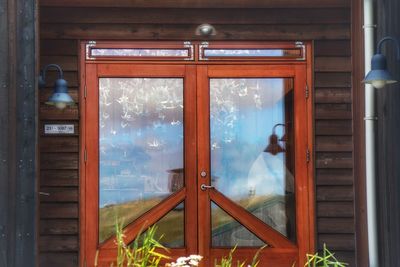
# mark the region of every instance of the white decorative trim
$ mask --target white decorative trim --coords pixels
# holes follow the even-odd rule
[[[190,58],[185,58],[185,60],[194,60],[194,48],[193,44],[189,41],[185,41],[184,43],[184,47],[187,48],[191,49],[190,50]]]
[[[96,41],[89,41],[86,45],[86,60],[93,60],[96,58],[92,57],[91,58],[90,52],[90,48],[95,46],[96,45]]]
[[[302,56],[301,58],[297,58],[297,60],[306,60],[306,47],[304,43],[300,41],[296,41],[295,44],[296,48],[301,48],[302,50]]]
[[[202,42],[199,46],[199,60],[208,60],[208,58],[205,58],[204,55],[204,48],[206,48],[210,45],[209,44],[208,42]]]

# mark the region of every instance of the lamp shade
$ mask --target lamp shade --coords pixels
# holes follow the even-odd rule
[[[279,153],[284,152],[285,152],[285,149],[281,146],[280,145],[278,141],[278,136],[275,134],[271,134],[269,138],[269,142],[268,146],[264,149],[264,152],[267,152],[275,156],[276,155]]]
[[[62,109],[69,105],[73,105],[74,103],[73,99],[71,97],[68,93],[67,82],[63,79],[57,79],[54,86],[54,90],[52,95],[51,95],[46,103],[46,104],[51,105],[55,105],[57,108]]]
[[[385,56],[381,54],[375,54],[372,59],[371,64],[371,70],[366,76],[363,82],[368,84],[372,84],[374,87],[379,89],[384,87],[386,84],[390,84],[395,83],[397,82],[389,72],[388,73],[387,66],[387,61]]]

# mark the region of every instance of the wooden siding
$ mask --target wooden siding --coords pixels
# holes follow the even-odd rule
[[[277,9],[224,9],[206,9],[178,8],[159,9],[160,7],[136,9],[132,8],[72,7],[79,2],[69,2],[69,8],[49,6],[58,1],[43,1],[45,6],[41,10],[41,63],[59,63],[66,71],[66,77],[69,82],[72,96],[77,100],[79,84],[77,50],[78,40],[98,39],[165,40],[188,40],[199,39],[194,34],[195,27],[202,22],[213,22],[219,34],[212,39],[232,40],[315,40],[315,132],[316,200],[318,243],[320,249],[324,242],[344,260],[355,266],[354,192],[353,187],[352,103],[351,43],[350,10],[349,1],[331,0],[324,8],[323,1],[318,1],[318,8],[300,8],[294,4],[281,6]],[[41,190],[51,193],[49,197],[43,196],[41,200],[40,254],[41,266],[76,266],[78,261],[78,229],[76,225],[78,221],[78,136],[49,138],[41,135],[41,144],[54,144],[55,148],[45,148],[41,152]],[[51,91],[51,82],[48,89],[42,92],[40,98],[42,103],[40,109],[41,123],[50,122],[66,122],[78,124],[79,116],[77,108],[60,111],[47,107],[43,103]]]
[[[36,210],[37,198],[37,136],[36,132],[38,123],[37,108],[36,64],[37,60],[37,24],[36,17],[37,7],[34,0],[8,0],[0,2],[0,130],[0,266],[13,266],[18,267],[34,265],[36,260],[36,243],[37,239],[35,234],[37,214]]]
[[[400,108],[399,104],[400,94],[400,84],[396,84],[387,86],[383,89],[377,91],[377,113],[378,117],[377,128],[377,163],[378,175],[377,177],[378,221],[379,254],[382,267],[396,266],[400,266],[400,258],[398,254],[400,250],[400,167],[400,144],[398,141],[400,134]],[[377,4],[377,42],[382,38],[386,36],[391,36],[397,38],[400,42],[400,2],[397,0],[380,0]],[[397,53],[395,45],[389,42],[384,45],[383,54],[387,55],[388,63],[388,68],[397,80],[400,80],[400,62],[397,58]]]

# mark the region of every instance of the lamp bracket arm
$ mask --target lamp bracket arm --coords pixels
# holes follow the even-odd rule
[[[381,54],[382,52],[382,47],[384,43],[388,41],[392,41],[396,44],[397,50],[397,59],[400,60],[400,44],[398,40],[398,39],[388,36],[381,39],[378,44],[378,54]]]
[[[46,74],[49,68],[56,68],[58,70],[59,74],[59,79],[63,79],[63,72],[60,66],[56,64],[49,64],[44,67],[45,68],[41,71],[41,75],[43,79],[44,82],[46,79]]]
[[[273,129],[273,133],[275,133],[275,129],[279,126],[281,126],[285,127],[286,125],[281,123],[277,123],[279,124],[274,125]]]

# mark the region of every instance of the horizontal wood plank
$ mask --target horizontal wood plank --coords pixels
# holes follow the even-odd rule
[[[354,198],[354,191],[353,186],[336,186],[328,185],[326,186],[317,186],[317,191],[316,189],[317,197],[317,201],[352,201]]]
[[[316,154],[316,168],[328,169],[341,168],[352,168],[353,164],[352,153],[348,152],[319,152],[317,153]]]
[[[76,203],[42,203],[40,206],[40,218],[43,219],[52,219],[50,218],[59,219],[57,218],[63,219],[61,218],[77,219],[78,217],[78,204]]]
[[[353,170],[351,169],[317,169],[316,172],[316,184],[319,185],[328,185],[332,186],[337,185],[352,185],[354,180],[353,174]]]
[[[351,136],[352,134],[352,121],[349,119],[345,120],[316,120],[315,123],[315,135],[320,136],[329,136],[333,135],[338,136],[338,135]]]
[[[316,213],[318,218],[353,218],[354,216],[354,203],[352,202],[318,202],[317,205],[317,213]]]
[[[40,67],[42,70],[46,65],[51,64],[55,64],[59,65],[62,69],[64,71],[77,71],[78,69],[78,59],[76,55],[72,56],[56,55],[58,56],[52,55],[50,56],[41,56]]]
[[[68,120],[77,121],[79,118],[79,114],[78,107],[76,106],[67,108],[62,110],[58,109],[54,106],[45,105],[41,105],[40,108],[40,115],[41,119],[49,121],[52,120],[57,120],[55,121],[63,120],[67,121]]]
[[[40,46],[40,51],[41,57],[46,56],[78,56],[78,42],[77,40],[73,40],[51,39],[41,39]],[[41,20],[43,19],[43,15],[41,13]]]
[[[195,35],[197,24],[176,24],[155,25],[143,24],[104,24],[41,24],[41,38],[50,39],[108,39],[131,40],[141,40],[145,39],[160,40],[198,40],[200,37]],[[242,25],[228,24],[230,25],[216,25],[218,33],[217,35],[209,37],[210,40],[299,40],[322,39],[350,39],[350,28],[348,24],[338,24],[333,25],[329,24],[311,25],[312,24],[276,25],[267,29],[264,25]]]
[[[78,252],[65,252],[57,253],[41,252],[39,256],[39,263],[41,267],[55,267],[53,266],[62,267],[67,267],[78,266]]]
[[[324,7],[350,7],[350,2],[346,0],[285,0],[275,1],[245,0],[247,1],[239,0],[180,0],[156,0],[152,1],[146,0],[87,0],[83,1],[77,0],[40,0],[40,6],[58,6],[65,7],[69,6],[92,7],[124,7],[147,8],[247,8],[251,7],[256,8],[282,8],[293,7],[300,8],[307,7],[311,8]]]
[[[39,241],[39,250],[42,252],[71,252],[78,251],[79,247],[78,242],[78,237],[74,235],[70,236],[63,236],[59,235],[61,236],[41,236],[40,240]]]
[[[79,225],[78,220],[74,219],[48,219],[44,220],[40,220],[39,227],[40,225],[40,234],[43,235],[78,235]]]
[[[78,74],[76,71],[64,71],[64,79],[67,81],[69,89],[71,87],[79,87],[79,83]],[[46,77],[46,87],[49,88],[53,88],[56,80],[59,79],[59,74],[58,72],[53,70],[54,69],[48,70]],[[54,62],[52,63],[56,63],[58,62]]]
[[[318,152],[349,152],[353,151],[353,143],[352,136],[317,136],[315,140],[315,150]]]
[[[41,137],[40,142],[40,146],[41,152],[78,152],[79,150],[79,138],[76,136],[71,137],[63,136],[44,136],[46,137]]]
[[[200,12],[196,8],[180,9],[148,9],[126,8],[123,9],[114,7],[110,8],[65,8],[46,7],[41,9],[41,23],[69,23],[74,24],[78,23],[99,24],[106,22],[110,24],[116,23],[125,24],[201,24],[205,22],[218,25],[223,24],[264,24],[271,25],[294,24],[337,24],[350,23],[350,9],[346,8],[342,8],[320,9],[316,8],[274,9],[253,9],[249,8],[239,9],[204,9]]]
[[[356,252],[354,251],[343,251],[335,250],[334,253],[335,256],[339,261],[344,262],[348,264],[348,266],[352,267],[353,266],[357,266],[356,263]]]
[[[323,245],[326,244],[329,249],[334,252],[335,250],[354,251],[355,249],[355,238],[353,234],[322,234],[318,235],[318,247],[319,249],[323,248]]]
[[[314,43],[314,55],[317,57],[338,56],[351,56],[351,42],[348,40],[316,40]]]
[[[351,73],[349,72],[340,72],[334,73],[320,72],[316,72],[315,75],[315,87],[318,88],[318,87],[325,88],[335,88],[333,87],[342,88],[346,88],[346,87],[350,88],[352,84],[351,83]]]
[[[315,103],[352,103],[351,89],[349,88],[331,88],[333,89],[327,88],[316,88],[315,91]]]
[[[40,195],[40,199],[41,203],[49,202],[53,203],[60,202],[78,202],[79,198],[78,193],[78,188],[76,187],[46,187],[42,186],[39,190],[43,193]]]
[[[324,57],[318,56],[320,57],[315,57],[314,62],[314,67],[315,71],[320,72],[351,72],[352,70],[351,57]]]
[[[319,218],[317,221],[317,228],[319,233],[324,234],[328,234],[345,233],[354,234],[355,230],[355,222],[353,218]]]
[[[40,159],[41,168],[44,170],[63,170],[67,169],[72,170],[76,170],[78,169],[78,165],[79,157],[78,153],[42,153]]]
[[[352,114],[351,105],[349,104],[315,104],[315,119],[326,119],[326,120],[330,119],[337,120],[348,119],[352,119]]]
[[[40,175],[40,185],[43,186],[49,187],[54,186],[73,187],[78,186],[79,181],[79,177],[78,170],[46,170],[42,169]]]

